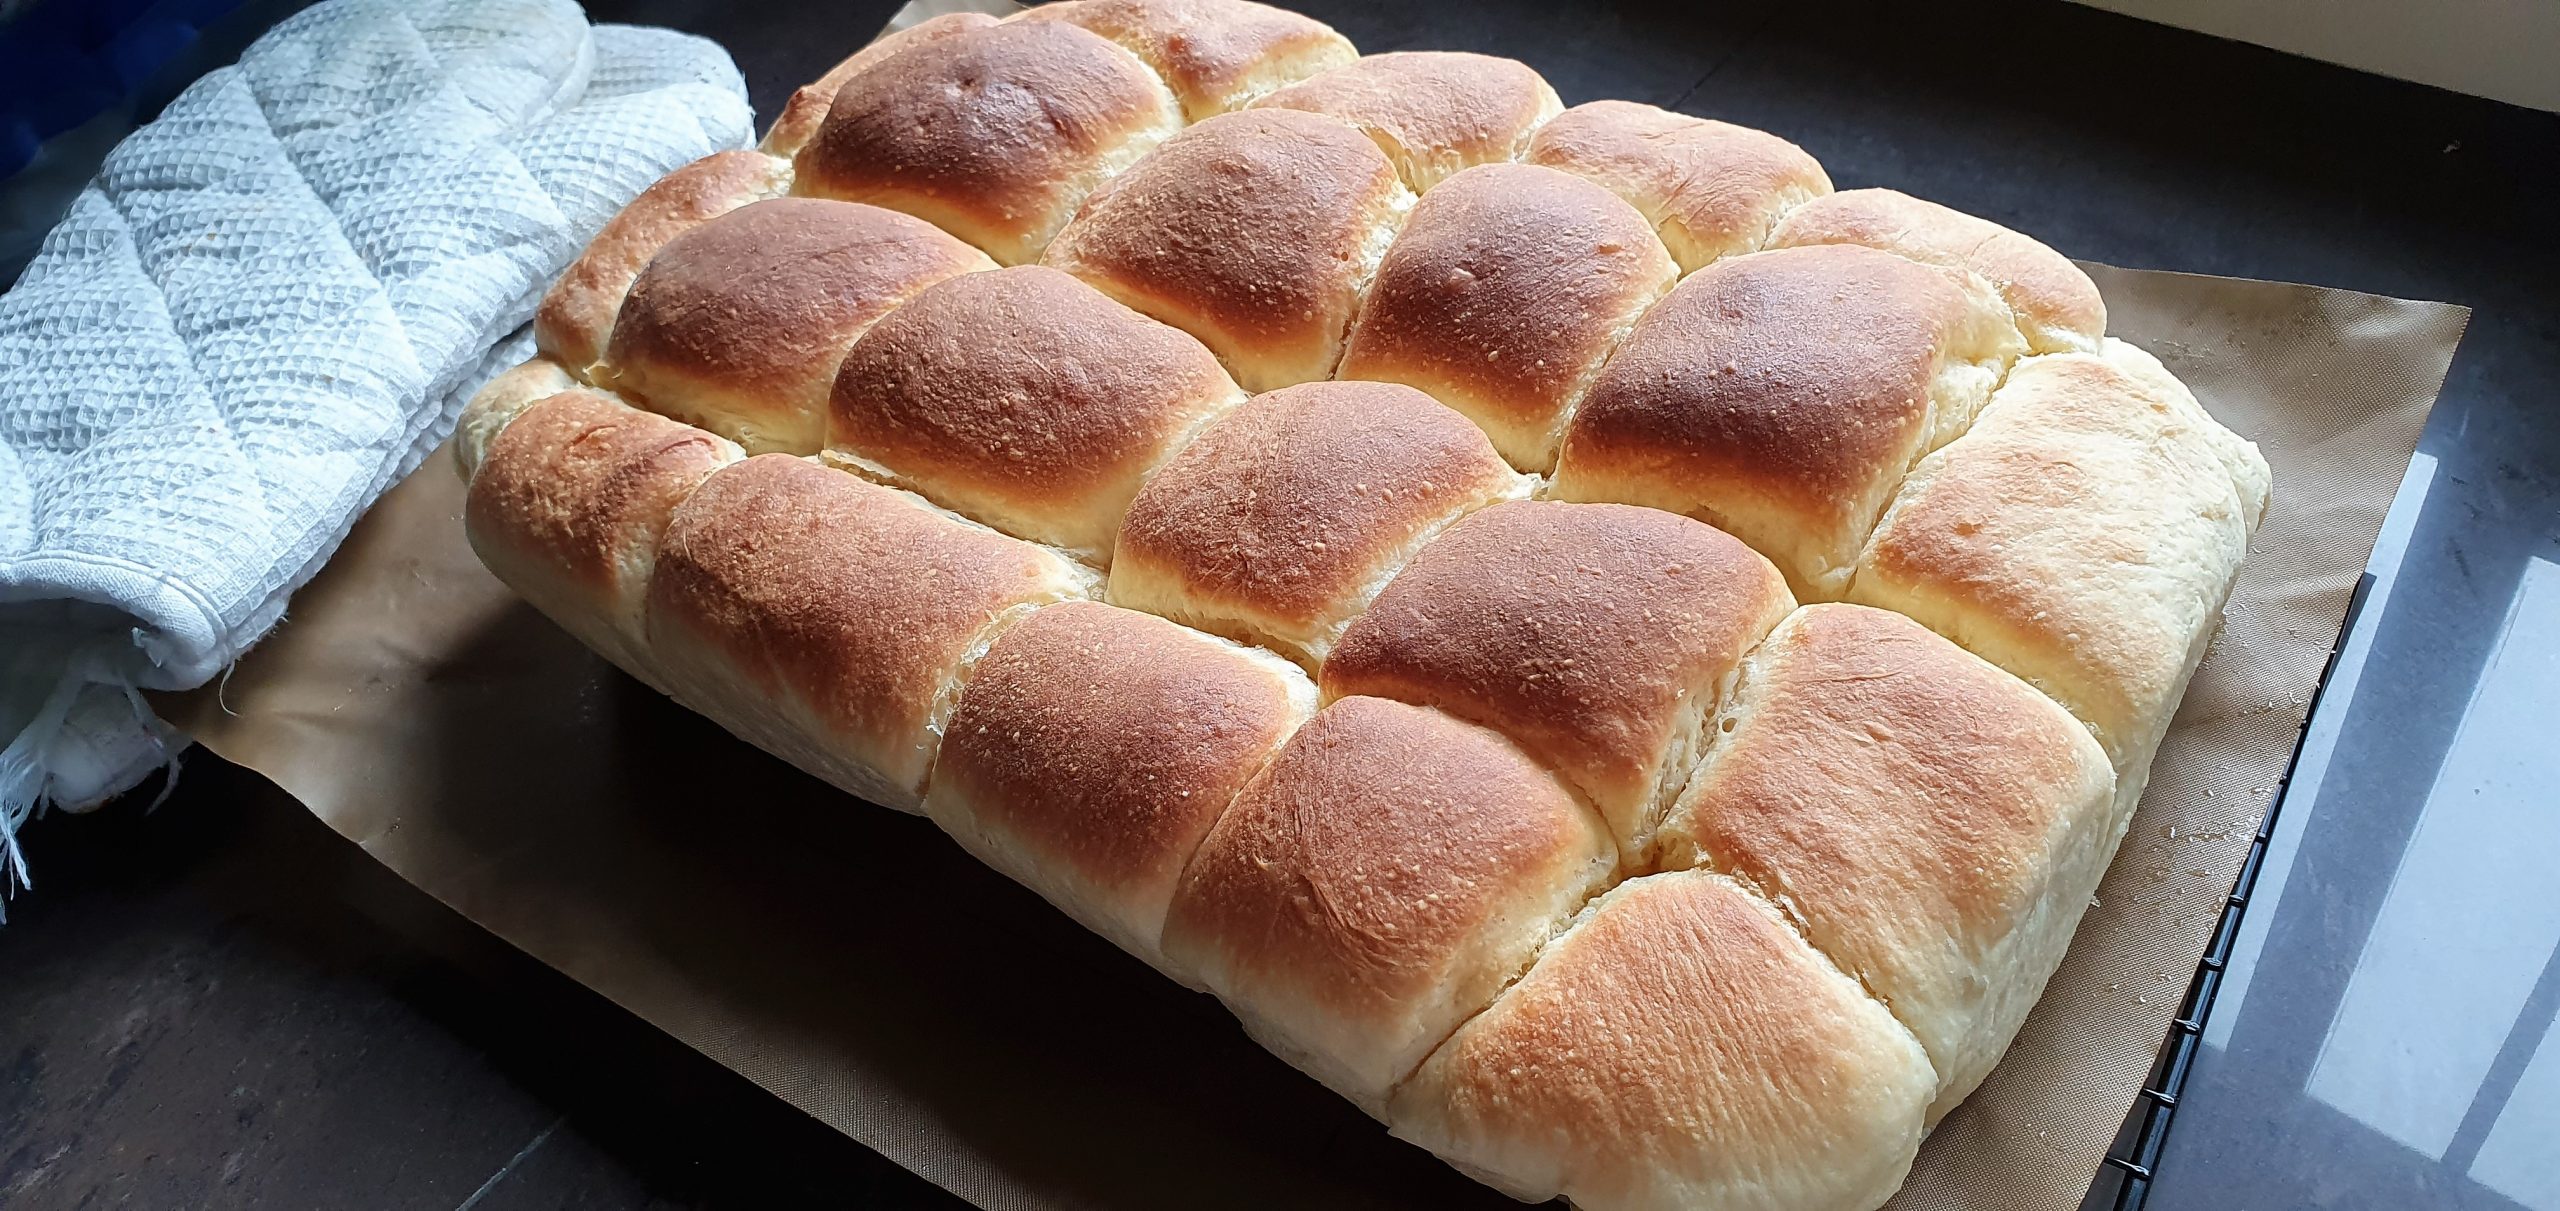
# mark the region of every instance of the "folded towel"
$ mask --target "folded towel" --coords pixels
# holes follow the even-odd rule
[[[189,689],[215,677],[274,624],[367,505],[443,440],[471,388],[524,353],[523,327],[548,281],[622,203],[671,168],[752,137],[742,78],[716,44],[666,31],[591,25],[569,0],[328,0],[278,25],[232,66],[208,74],[117,147],[0,306],[0,737],[0,846],[15,881],[26,876],[13,831],[38,805],[88,806],[126,788],[169,760],[177,742],[147,711],[136,688]]]

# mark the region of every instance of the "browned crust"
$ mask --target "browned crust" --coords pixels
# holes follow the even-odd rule
[[[1492,506],[1459,522],[1424,549],[1353,623],[1322,669],[1325,696],[1372,695],[1432,706],[1503,732],[1598,803],[1622,844],[1633,844],[1647,825],[1658,783],[1686,772],[1674,768],[1742,655],[1794,607],[1783,579],[1767,560],[1713,527],[1660,511],[1624,505],[1515,502]]]
[[[1727,879],[1702,872],[1677,872],[1628,881],[1601,899],[1488,1011],[1465,1026],[1399,1091],[1388,1117],[1394,1132],[1497,1179],[1516,1196],[1541,1201],[1562,1192],[1580,1206],[1876,1206],[1899,1184],[1917,1148],[1934,1077],[1920,1049],[1878,1004],[1806,946],[1771,908]]]
[[[1858,189],[1813,200],[1789,212],[1770,239],[1770,247],[1831,243],[1862,244],[1944,267],[1974,271],[1995,285],[2018,317],[2036,352],[2095,348],[2106,327],[2106,306],[2092,280],[2066,257],[2036,240],[1990,221],[1888,189]]]
[[[1204,417],[1241,399],[1241,393],[1207,349],[1182,332],[1138,315],[1067,274],[1043,267],[1025,266],[949,279],[926,290],[872,327],[849,353],[836,378],[830,404],[829,447],[862,458],[965,511],[991,503],[1010,516],[1051,515],[1059,532],[1038,537],[1108,552],[1112,531],[1145,472]]]
[[[1067,0],[1033,7],[1013,19],[1023,22],[1067,22],[1118,42],[1148,64],[1183,101],[1186,119],[1195,122],[1244,104],[1282,85],[1355,60],[1357,53],[1349,41],[1328,26],[1300,14],[1246,0]]]
[[[1931,422],[1930,384],[1954,334],[1971,323],[1973,303],[1943,271],[1853,244],[1770,251],[1721,261],[1687,278],[1644,318],[1605,368],[1568,427],[1558,470],[1559,492],[1578,499],[1572,480],[1639,480],[1695,486],[1702,506],[1726,493],[1744,492],[1776,502],[1816,532],[1852,525],[1851,508],[1903,473],[1925,448]]]
[[[1535,70],[1516,60],[1472,53],[1424,51],[1369,55],[1261,98],[1255,105],[1316,113],[1344,121],[1368,133],[1398,165],[1410,187],[1423,192],[1453,172],[1475,165],[1514,160],[1525,152],[1534,131],[1561,109],[1555,92]]]
[[[648,600],[648,639],[661,652],[684,646],[691,662],[715,661],[766,698],[800,703],[824,732],[821,742],[906,787],[919,785],[932,748],[929,727],[937,700],[994,619],[1012,607],[1072,596],[1072,579],[1063,560],[1037,547],[953,520],[902,494],[791,456],[771,454],[749,458],[710,477],[676,512],[663,540]]]
[[[963,804],[975,827],[1000,833],[1048,879],[1082,883],[1100,900],[1132,907],[1151,903],[1157,925],[1186,861],[1234,796],[1301,721],[1301,707],[1290,691],[1290,669],[1149,615],[1090,602],[1067,602],[1038,611],[1006,632],[975,668],[950,724],[934,776],[935,815],[945,803]]]
[[[1526,155],[1526,161],[1577,173],[1617,192],[1651,220],[1685,273],[1722,257],[1759,248],[1787,207],[1832,190],[1820,164],[1793,143],[1765,132],[1625,101],[1602,100],[1570,108],[1541,127]]]
[[[1457,1013],[1480,1009],[1548,934],[1548,919],[1514,931],[1519,906],[1561,899],[1564,913],[1612,852],[1601,828],[1550,775],[1498,735],[1423,708],[1368,698],[1338,700],[1308,721],[1222,815],[1183,874],[1165,929],[1164,948],[1176,965],[1204,975],[1220,996],[1252,1013],[1342,1024],[1341,1034],[1360,1036],[1401,1023],[1419,1003],[1448,997],[1452,981],[1471,986]],[[1309,1024],[1298,1032],[1306,1042],[1329,1031]]]
[[[943,39],[956,33],[996,23],[997,18],[987,13],[968,11],[938,14],[907,29],[891,32],[857,50],[815,81],[794,91],[759,146],[768,155],[791,157],[818,131],[839,91],[849,80],[904,50]]]
[[[982,254],[917,218],[857,203],[781,197],[749,205],[682,233],[665,246],[633,285],[609,349],[607,374],[613,385],[660,411],[720,428],[723,417],[753,425],[764,440],[733,432],[751,449],[814,453],[823,431],[826,398],[838,364],[853,341],[881,316],[936,281],[991,265]]]
[[[523,411],[544,399],[579,385],[559,364],[539,354],[492,377],[475,392],[457,419],[452,444],[456,467],[466,485],[472,479],[491,442]]]
[[[1289,110],[1252,110],[1216,117],[1183,131],[1095,194],[1049,248],[1047,263],[1075,274],[1136,309],[1190,332],[1219,354],[1247,389],[1262,390],[1329,374],[1369,273],[1406,196],[1393,167],[1367,137],[1330,120]]]
[[[1353,331],[1339,372],[1341,377],[1401,382],[1421,388],[1485,425],[1514,464],[1529,470],[1548,470],[1564,415],[1631,325],[1671,286],[1678,270],[1644,218],[1613,194],[1583,179],[1544,167],[1486,165],[1459,173],[1424,195],[1388,252]]]
[[[924,216],[1008,263],[1034,258],[1095,182],[1109,158],[1136,140],[1151,144],[1180,125],[1174,100],[1142,63],[1103,37],[1063,23],[1003,23],[957,32],[911,49],[852,79],[836,94],[823,126],[795,158],[797,193],[872,203]]]
[[[1311,624],[1382,571],[1381,565],[1439,519],[1508,490],[1513,476],[1473,424],[1412,389],[1387,383],[1308,383],[1258,396],[1209,427],[1156,473],[1138,493],[1121,528],[1114,563],[1113,600],[1121,600],[1120,577],[1143,576],[1205,609]]]
[[[652,257],[678,234],[756,200],[780,195],[789,183],[789,164],[756,151],[721,151],[676,169],[640,193],[607,223],[549,290],[536,312],[534,323],[538,349],[575,375],[592,378],[591,369],[603,357],[627,292]]]
[[[466,498],[465,521],[476,547],[503,541],[517,561],[535,563],[607,600],[635,588],[625,582],[627,572],[645,570],[672,511],[711,473],[741,457],[735,445],[701,430],[633,408],[592,390],[573,389],[548,396],[524,411],[492,441]]]

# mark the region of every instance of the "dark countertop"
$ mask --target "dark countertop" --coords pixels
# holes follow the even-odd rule
[[[2075,255],[2130,266],[2290,280],[2472,305],[2475,315],[2376,561],[2377,580],[2318,713],[2159,1167],[2151,1208],[2560,1208],[2560,878],[2560,512],[2560,119],[2042,0],[1580,9],[1522,0],[1439,6],[1303,2],[1370,51],[1430,47],[1512,54],[1542,70],[1568,102],[1626,96],[1774,130],[1807,146],[1843,187],[1887,183],[2017,226]],[[0,929],[0,1020],[11,1027],[0,1099],[0,1205],[19,1206],[395,1207],[953,1205],[944,1195],[437,907],[251,776],[198,753],[168,803],[146,815],[146,794],[89,817],[48,817],[27,832],[38,882]],[[763,113],[884,22],[894,4],[597,0],[594,16],[691,28],[731,47]]]

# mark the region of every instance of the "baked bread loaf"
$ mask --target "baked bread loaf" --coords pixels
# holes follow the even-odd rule
[[[489,568],[604,656],[750,741],[866,800],[927,815],[970,851],[1171,978],[1219,996],[1254,1037],[1413,1141],[1505,1191],[1590,1208],[1874,1209],[1898,1188],[1925,1133],[1984,1081],[2053,972],[2119,841],[2268,501],[2267,465],[2151,357],[2105,335],[2104,301],[2076,266],[2024,234],[1884,189],[1835,193],[1818,162],[1779,136],[1621,101],[1566,108],[1527,65],[1462,53],[1359,56],[1322,23],[1245,0],[1067,0],[1006,19],[944,16],[864,49],[794,96],[758,151],[709,156],[641,194],[560,279],[536,320],[542,357],[494,379],[464,413],[456,441],[469,538]]]

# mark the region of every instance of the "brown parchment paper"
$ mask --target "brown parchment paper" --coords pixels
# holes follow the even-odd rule
[[[1414,1149],[1247,1041],[1216,1002],[1173,985],[966,856],[925,821],[854,801],[758,752],[630,681],[518,601],[474,560],[461,537],[461,485],[441,454],[377,504],[277,630],[218,687],[157,700],[162,713],[221,757],[258,771],[412,883],[508,941],[904,1166],[986,1208],[1516,1206]],[[2226,423],[2261,445],[2275,471],[2275,496],[2210,653],[2184,702],[2123,848],[2062,967],[1998,1071],[1929,1138],[1895,1207],[1909,1211],[2061,1209],[2078,1205],[2153,1058],[2300,730],[2315,682],[2468,315],[2462,308],[2299,286],[2088,266],[2107,298],[2114,332],[2160,355]],[[905,10],[893,26],[968,3]]]

